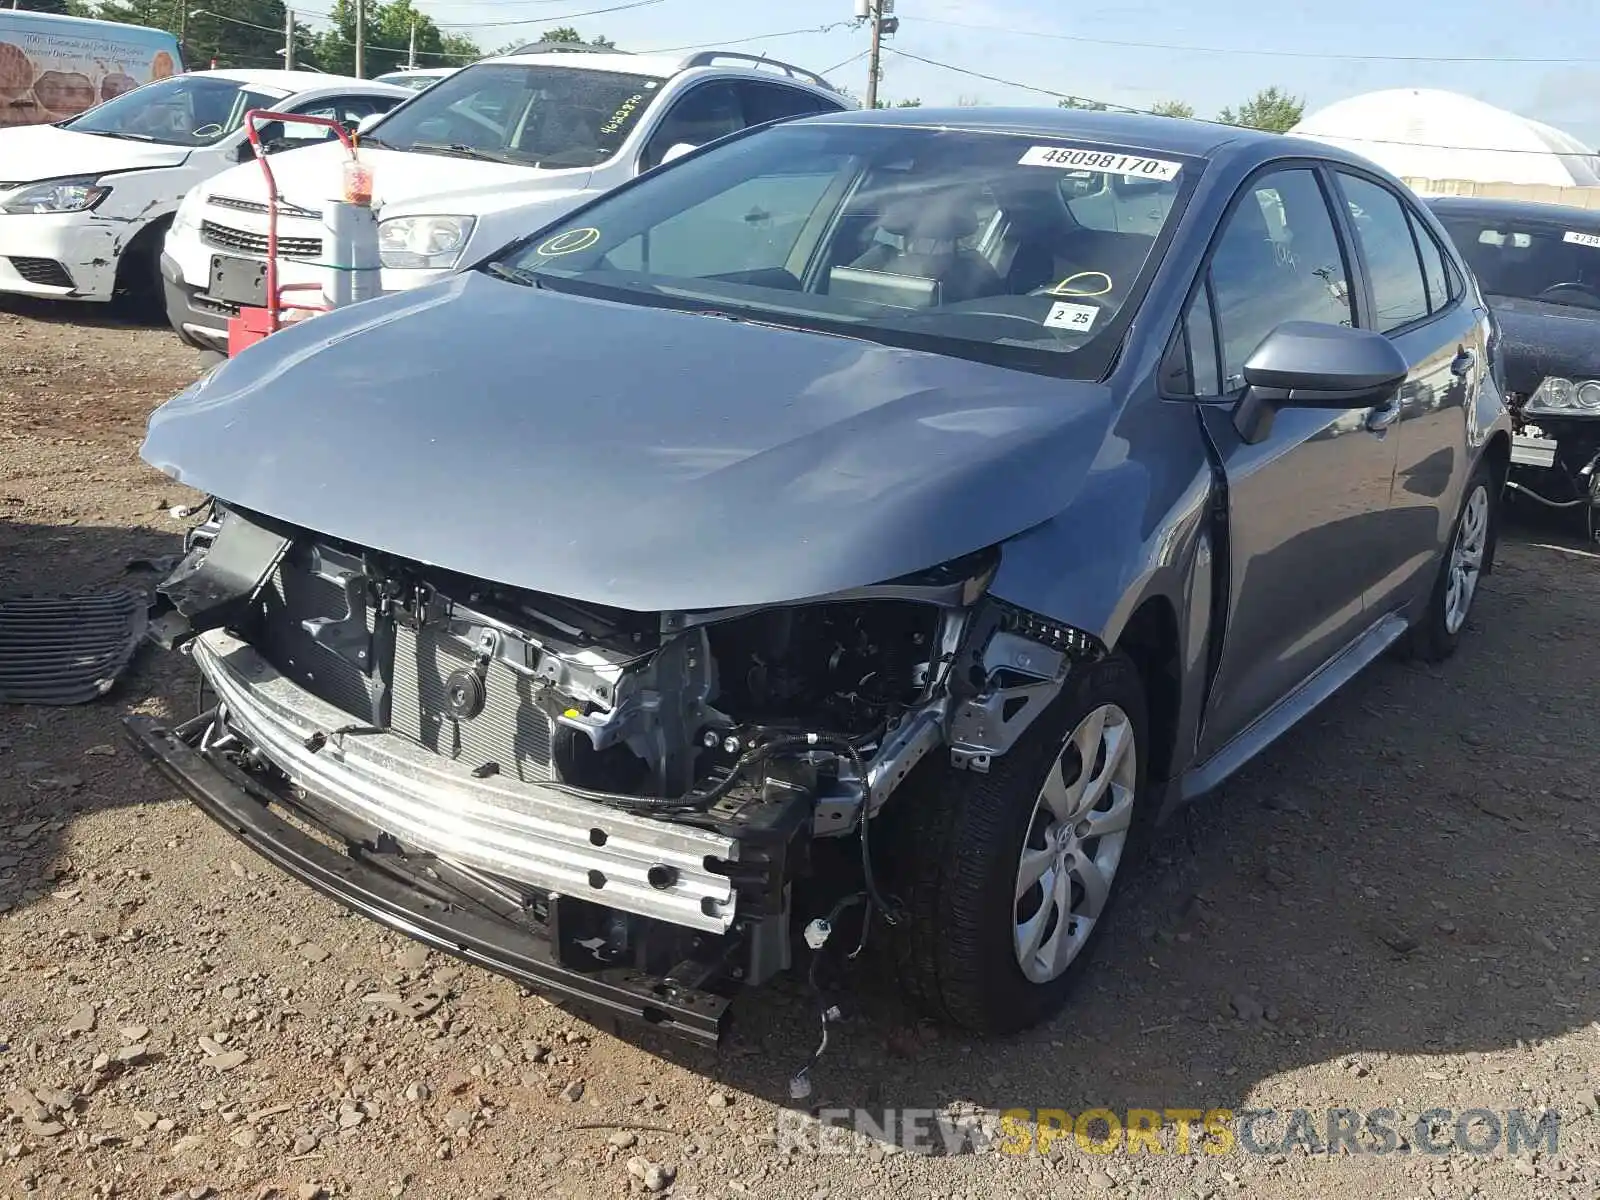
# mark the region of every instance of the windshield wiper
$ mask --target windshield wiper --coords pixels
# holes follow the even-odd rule
[[[363,146],[371,146],[393,150],[400,149],[393,144],[374,136],[367,135],[359,137],[359,144]]]
[[[797,332],[812,333],[860,341],[871,341],[859,335],[834,329],[778,321],[711,308],[692,307],[678,310],[694,315],[704,316],[752,326]]]
[[[414,151],[513,165],[524,166],[528,165],[526,159],[468,146],[463,144],[449,144],[425,142],[415,142],[409,148]]]
[[[543,285],[539,280],[536,273],[520,267],[513,266],[498,262],[492,262],[486,265],[487,271],[499,278],[525,286],[542,289]]]
[[[126,132],[103,130],[73,130],[75,131],[124,140],[130,140],[148,143],[153,143],[158,140],[152,135],[130,133]]]

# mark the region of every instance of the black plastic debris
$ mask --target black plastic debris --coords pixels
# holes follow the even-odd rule
[[[147,624],[147,599],[135,591],[121,589],[80,595],[23,595],[0,599],[0,703],[65,706],[86,703],[106,694],[128,665]]]

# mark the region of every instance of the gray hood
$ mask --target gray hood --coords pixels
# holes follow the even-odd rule
[[[1106,388],[864,342],[536,290],[468,271],[426,287],[321,316],[275,334],[153,413],[141,455],[168,475],[221,499],[337,538],[492,581],[641,612],[789,602],[887,580],[997,543],[1062,511],[1083,484],[1113,415]]]

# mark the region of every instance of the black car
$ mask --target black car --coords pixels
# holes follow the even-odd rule
[[[1500,327],[1507,396],[1516,424],[1510,485],[1514,493],[1554,507],[1585,509],[1591,536],[1600,533],[1594,510],[1600,506],[1600,211],[1512,200],[1448,197],[1429,202],[1476,275]]]

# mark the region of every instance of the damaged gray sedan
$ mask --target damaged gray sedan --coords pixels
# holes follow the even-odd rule
[[[245,351],[152,416],[143,457],[215,499],[171,580],[162,627],[197,663],[215,700],[187,723],[131,720],[134,739],[210,816],[289,872],[375,920],[550,994],[707,1042],[721,1037],[733,994],[794,966],[808,970],[831,1020],[840,965],[862,944],[893,956],[909,994],[932,1016],[986,1033],[1019,1029],[1059,1009],[1155,820],[1225,779],[1388,648],[1441,660],[1455,648],[1493,553],[1496,505],[1511,446],[1481,297],[1442,230],[1401,184],[1362,160],[1294,139],[1174,120],[1062,111],[917,110],[800,118],[704,146],[438,284],[316,317]]]

